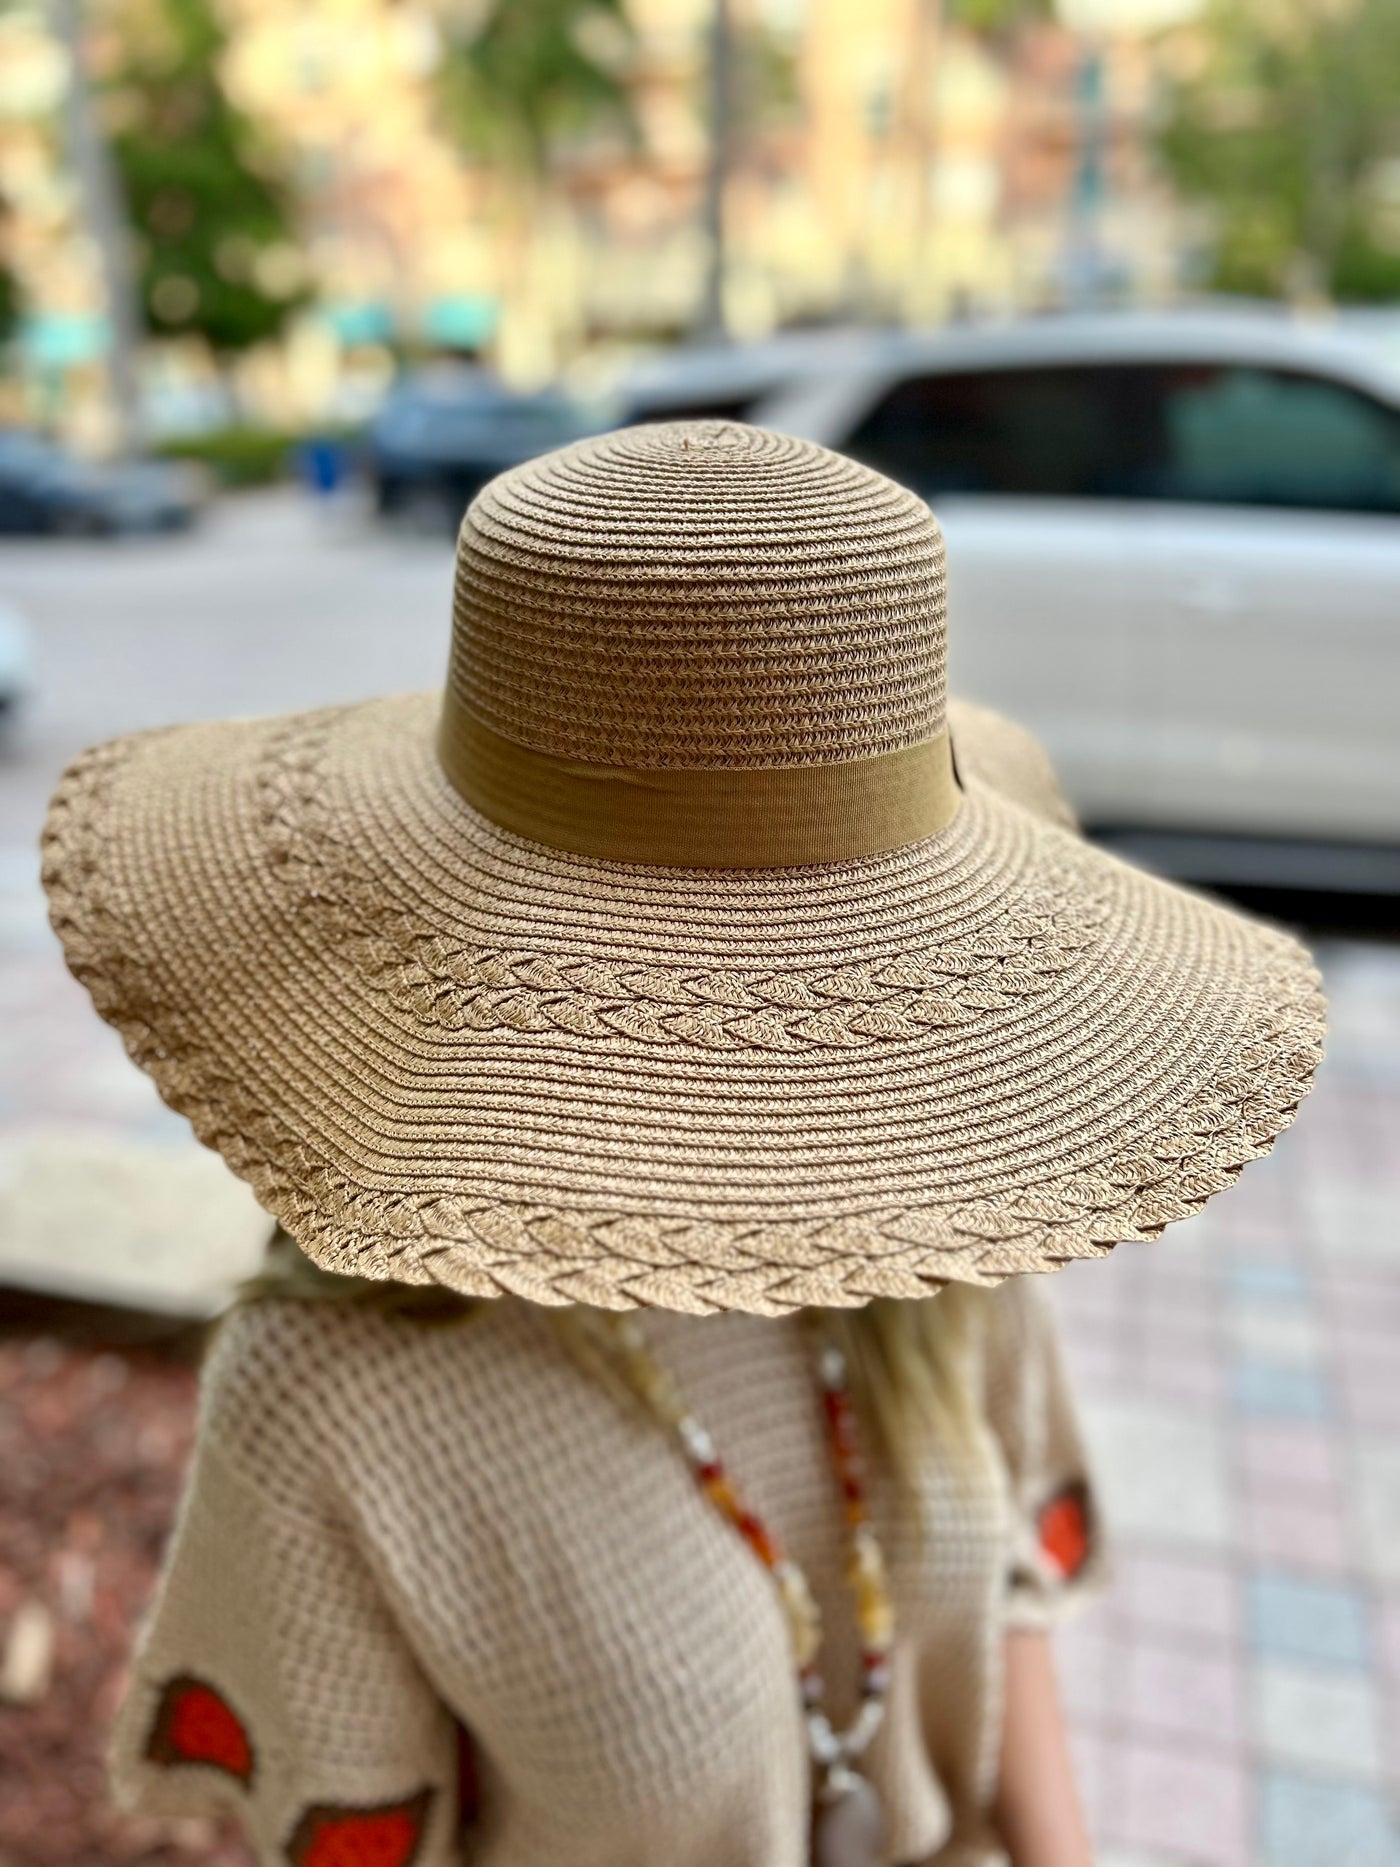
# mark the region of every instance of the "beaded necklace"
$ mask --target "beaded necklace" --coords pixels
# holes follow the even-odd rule
[[[889,1686],[893,1615],[883,1555],[869,1519],[844,1354],[830,1341],[819,1346],[816,1368],[828,1444],[840,1489],[848,1541],[845,1577],[852,1594],[860,1640],[861,1704],[847,1729],[836,1731],[823,1709],[824,1683],[816,1665],[822,1638],[820,1612],[805,1575],[761,1518],[745,1505],[706,1430],[690,1412],[672,1377],[650,1350],[635,1316],[609,1313],[604,1317],[615,1369],[654,1420],[677,1442],[705,1498],[736,1530],[771,1575],[789,1629],[813,1768],[815,1802],[812,1837],[812,1867],[873,1867],[882,1858],[885,1824],[878,1796],[858,1765],[882,1721]]]

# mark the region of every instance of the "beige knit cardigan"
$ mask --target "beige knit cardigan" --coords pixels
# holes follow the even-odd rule
[[[431,1328],[363,1307],[272,1301],[242,1307],[221,1328],[206,1372],[198,1451],[157,1601],[141,1639],[115,1739],[114,1782],[122,1802],[151,1812],[236,1812],[261,1863],[342,1867],[805,1867],[809,1774],[788,1640],[768,1575],[698,1493],[671,1445],[574,1365],[539,1310],[505,1299],[459,1325]],[[1044,1297],[1024,1278],[977,1303],[974,1352],[984,1417],[973,1462],[931,1446],[924,1475],[922,1527],[898,1513],[878,1472],[872,1501],[891,1564],[898,1628],[889,1711],[868,1763],[890,1814],[892,1862],[983,1859],[997,1750],[1003,1629],[1044,1621],[1101,1567],[1082,1454]],[[809,1574],[828,1632],[822,1660],[834,1716],[850,1715],[858,1669],[850,1602],[842,1584],[840,1516],[815,1401],[806,1334],[794,1319],[649,1314],[646,1329],[749,1498]]]

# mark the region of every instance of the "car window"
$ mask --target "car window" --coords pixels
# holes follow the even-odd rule
[[[49,468],[61,457],[55,449],[37,437],[20,431],[0,432],[0,464],[6,468],[31,472]]]
[[[376,436],[382,447],[444,458],[471,451],[532,453],[565,443],[587,432],[590,426],[583,413],[572,405],[558,400],[518,401],[475,399],[454,401],[406,397],[385,406],[376,424]]]
[[[625,408],[619,425],[650,424],[686,420],[710,419],[744,421],[749,420],[758,404],[771,390],[771,385],[766,385],[739,395],[718,393],[712,397],[697,398],[687,401],[641,400]]]
[[[1230,365],[1184,363],[1042,367],[912,377],[892,387],[848,439],[847,451],[924,494],[971,493],[1160,500],[1400,512],[1400,413],[1347,386],[1303,373]]]
[[[1163,409],[1170,474],[1165,496],[1240,503],[1386,511],[1400,511],[1400,415],[1347,386],[1300,374],[1245,368],[1221,368],[1201,373],[1201,380],[1172,382]]]

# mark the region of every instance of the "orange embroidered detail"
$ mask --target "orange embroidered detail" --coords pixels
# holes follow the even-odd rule
[[[405,1801],[361,1809],[339,1805],[318,1805],[307,1809],[300,1819],[286,1850],[293,1867],[410,1867],[420,1850],[434,1791],[426,1787]]]
[[[147,1759],[168,1766],[198,1763],[221,1771],[247,1786],[254,1775],[254,1754],[246,1727],[224,1698],[211,1685],[191,1675],[179,1675],[169,1680],[163,1689],[146,1748]]]
[[[1081,1571],[1089,1557],[1091,1546],[1087,1490],[1083,1484],[1075,1482],[1057,1493],[1040,1511],[1037,1523],[1039,1545],[1043,1557],[1062,1579],[1072,1579]]]

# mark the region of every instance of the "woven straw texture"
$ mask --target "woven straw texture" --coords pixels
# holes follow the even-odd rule
[[[1154,1235],[1228,1184],[1291,1120],[1318,1063],[1324,1012],[1308,955],[1289,937],[1106,857],[1025,804],[1035,765],[987,716],[951,717],[965,796],[939,834],[883,855],[797,869],[706,872],[616,864],[546,848],[499,830],[451,789],[432,750],[436,702],[421,695],[263,722],[176,728],[96,748],[64,777],[46,834],[46,884],[70,964],[161,1089],[319,1263],[364,1274],[561,1302],[764,1311],[922,1295],[951,1279],[986,1283]],[[679,424],[576,446],[496,482],[463,529],[451,679],[492,724],[540,748],[596,761],[799,762],[889,751],[943,725],[943,571],[936,526],[913,497],[825,451],[728,424]]]
[[[928,739],[944,724],[946,639],[944,554],[941,535],[925,503],[892,482],[829,450],[733,423],[678,423],[631,430],[567,448],[498,478],[472,503],[460,537],[450,685],[474,714],[508,738],[559,756],[620,766],[702,768],[788,766],[872,756]]]

